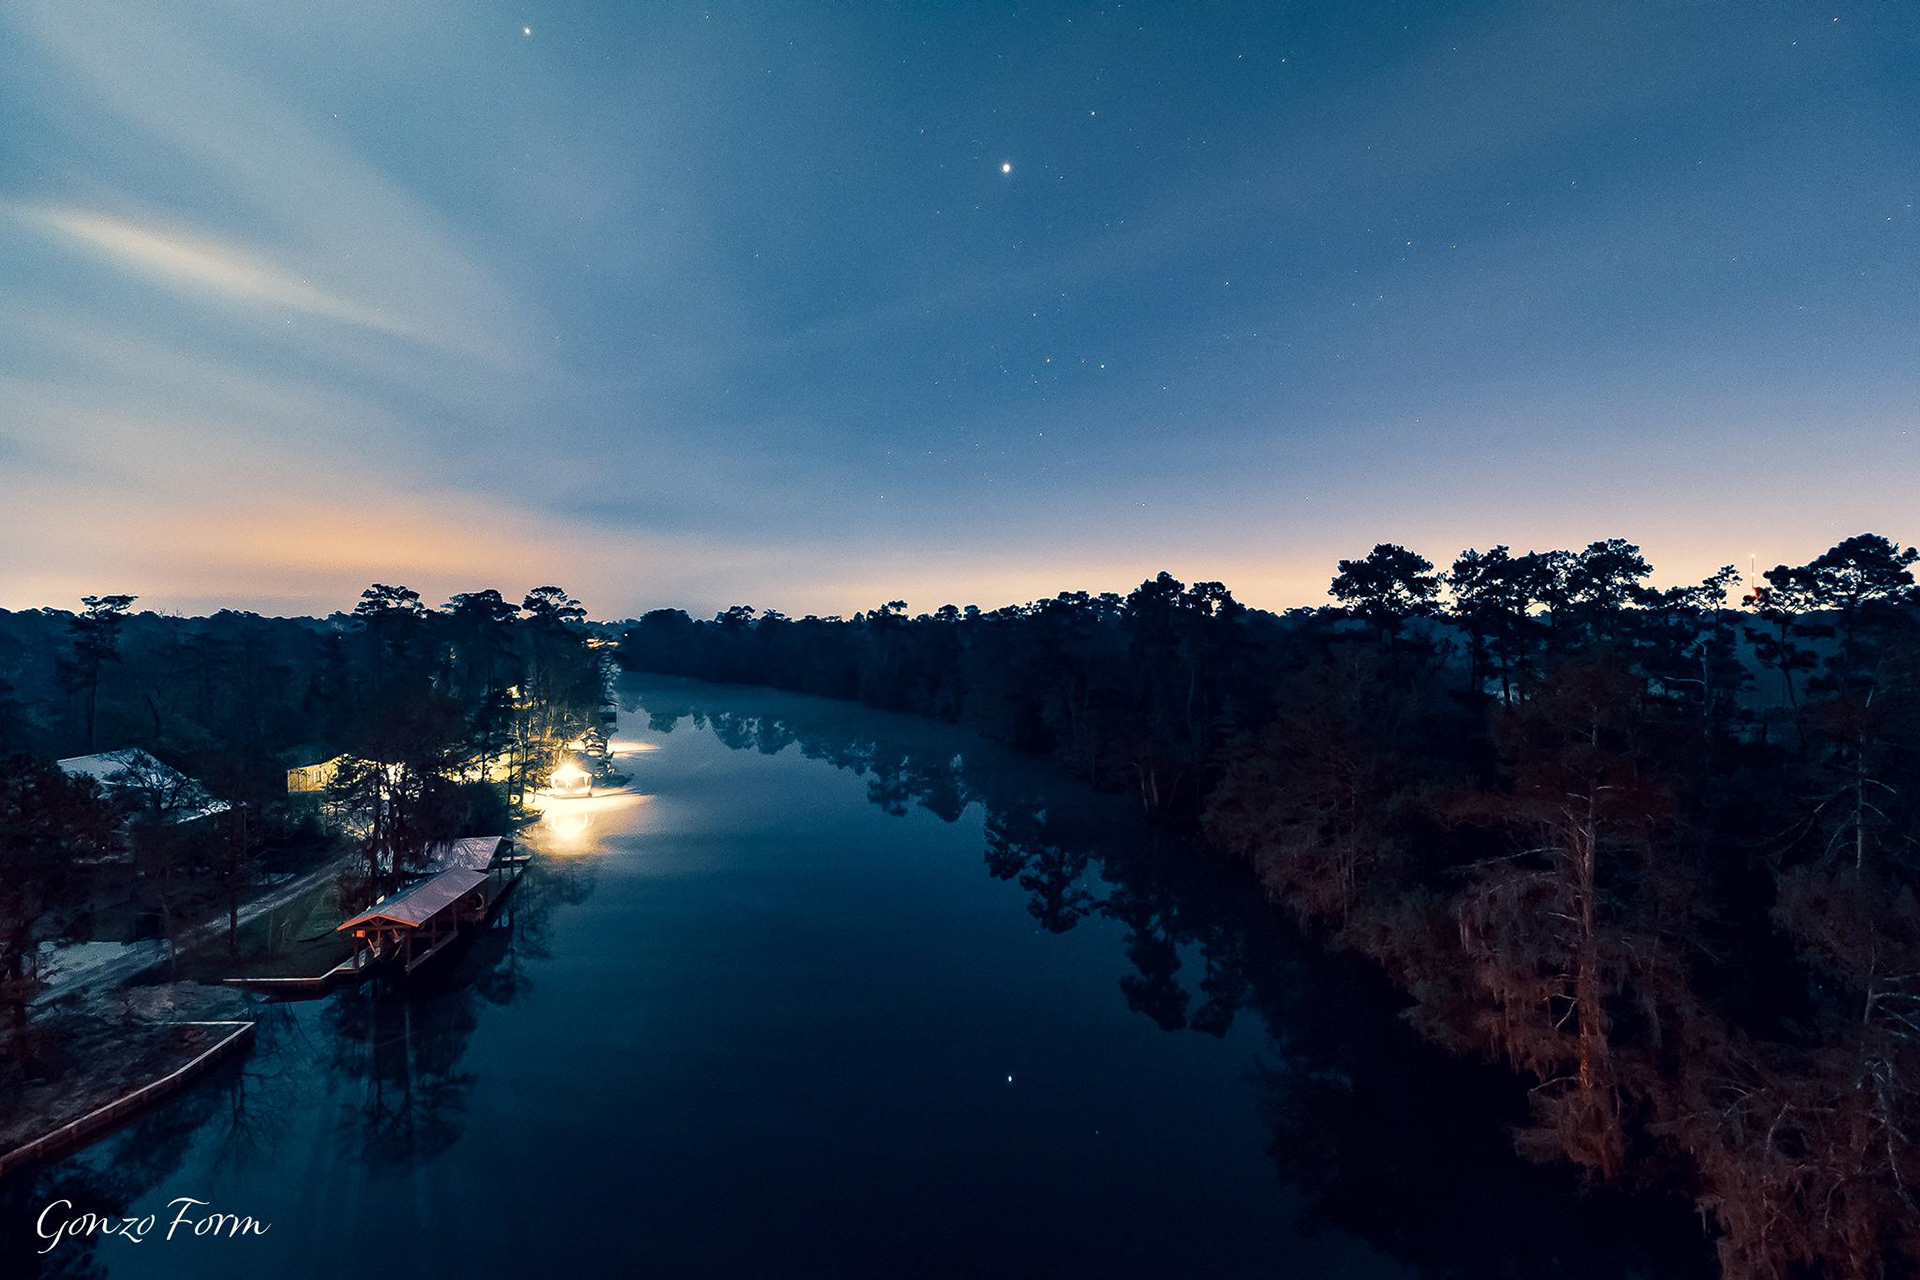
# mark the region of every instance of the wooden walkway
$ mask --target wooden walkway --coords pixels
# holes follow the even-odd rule
[[[320,975],[279,977],[262,976],[258,977],[244,976],[221,979],[222,985],[264,994],[307,998],[319,996],[371,972],[383,957],[377,952],[357,951],[351,956]]]

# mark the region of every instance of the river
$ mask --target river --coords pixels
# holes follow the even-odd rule
[[[1377,975],[1298,936],[1239,869],[1141,822],[1131,807],[947,727],[781,693],[629,677],[618,741],[634,794],[559,804],[526,837],[539,853],[499,926],[399,990],[365,987],[304,1004],[261,1004],[257,1050],[85,1153],[0,1189],[0,1247],[23,1275],[304,1277],[397,1272],[438,1277],[912,1275],[1447,1277],[1601,1280],[1711,1276],[1697,1228],[1680,1208],[1581,1195],[1570,1173],[1521,1162],[1503,1131],[1518,1117],[1518,1085],[1421,1044]],[[149,1238],[68,1240],[39,1255],[34,1220],[61,1199],[79,1211],[156,1216]],[[180,1196],[272,1224],[260,1236],[162,1238]]]

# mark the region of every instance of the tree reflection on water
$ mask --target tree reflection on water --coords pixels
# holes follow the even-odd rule
[[[42,1210],[64,1199],[75,1207],[70,1213],[90,1212],[118,1217],[153,1210],[137,1202],[181,1167],[196,1133],[227,1108],[240,1112],[247,1089],[239,1062],[217,1068],[207,1087],[190,1090],[167,1105],[149,1110],[103,1143],[99,1160],[73,1161],[0,1179],[0,1273],[10,1277],[89,1278],[105,1275],[98,1236],[63,1239],[58,1248],[43,1254],[47,1242],[36,1235]],[[56,1224],[63,1215],[54,1211],[47,1220]]]
[[[68,1240],[46,1255],[34,1233],[41,1207],[65,1198],[84,1211],[113,1215],[157,1212],[152,1197],[180,1172],[195,1140],[213,1142],[212,1167],[268,1167],[299,1113],[328,1104],[359,1155],[371,1165],[404,1166],[422,1163],[452,1147],[465,1129],[468,1097],[478,1077],[461,1065],[486,1007],[508,1005],[531,990],[538,963],[551,957],[550,936],[555,909],[589,896],[597,873],[591,860],[557,859],[536,863],[509,897],[491,926],[406,982],[378,978],[316,1005],[256,1000],[249,1014],[256,1024],[255,1048],[246,1058],[218,1069],[210,1080],[153,1109],[73,1160],[0,1180],[0,1273],[8,1277],[92,1277],[106,1274],[97,1235]]]
[[[372,1163],[404,1165],[426,1161],[450,1148],[464,1131],[468,1096],[478,1077],[460,1065],[486,1007],[507,1005],[532,990],[534,965],[551,957],[551,924],[557,907],[582,900],[592,892],[596,872],[590,860],[545,860],[524,876],[490,925],[462,945],[458,963],[437,963],[403,982],[376,982],[329,1002],[323,1014],[331,1078],[356,1082],[359,1094],[341,1116]]]
[[[1089,792],[1042,762],[1013,756],[948,726],[772,691],[645,677],[622,686],[629,712],[643,707],[656,733],[691,724],[737,750],[777,753],[787,747],[866,779],[868,801],[893,815],[921,808],[950,823],[981,805],[988,873],[1025,891],[1027,912],[1049,933],[1064,935],[1091,918],[1119,927],[1125,964],[1117,985],[1127,1005],[1166,1031],[1225,1037],[1240,1019],[1253,1018],[1260,1043],[1255,1067],[1268,1153],[1281,1180],[1303,1193],[1312,1218],[1351,1231],[1424,1275],[1458,1277],[1672,1278],[1714,1275],[1710,1251],[1682,1206],[1583,1190],[1569,1170],[1525,1163],[1507,1135],[1526,1116],[1521,1085],[1501,1073],[1448,1056],[1417,1037],[1397,1016],[1405,1003],[1376,972],[1351,956],[1330,954],[1275,910],[1247,874],[1180,835],[1144,824],[1125,801]]]

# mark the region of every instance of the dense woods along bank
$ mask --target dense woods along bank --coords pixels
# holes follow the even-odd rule
[[[1920,1267],[1920,1164],[1912,1140],[1920,1125],[1920,619],[1911,547],[1861,534],[1803,565],[1771,568],[1730,608],[1731,568],[1694,587],[1656,589],[1638,548],[1616,539],[1571,552],[1466,551],[1444,570],[1395,545],[1338,565],[1329,608],[1274,615],[1244,608],[1221,584],[1152,579],[1127,596],[1074,594],[989,612],[951,607],[912,617],[898,601],[850,618],[791,618],[739,606],[707,622],[661,609],[627,627],[618,655],[628,668],[788,688],[956,722],[1027,751],[1050,754],[1096,786],[1133,793],[1148,820],[1198,825],[1217,847],[1248,861],[1281,902],[1332,940],[1376,959],[1413,999],[1409,1017],[1439,1043],[1506,1063],[1531,1079],[1529,1121],[1515,1135],[1527,1155],[1573,1162],[1599,1184],[1678,1190],[1697,1201],[1731,1280],[1910,1276]]]

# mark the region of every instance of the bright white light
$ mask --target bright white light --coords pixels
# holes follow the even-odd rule
[[[583,792],[590,792],[591,774],[577,766],[570,763],[563,763],[552,771],[549,781],[550,788],[555,794],[565,795]]]
[[[523,37],[531,37],[531,26],[523,26],[522,31]]]
[[[586,812],[565,813],[549,809],[543,815],[542,821],[562,847],[576,845],[584,841],[592,825],[592,815]]]
[[[602,796],[567,798],[534,795],[528,797],[530,805],[543,811],[539,830],[545,836],[536,843],[542,851],[560,855],[577,855],[599,852],[603,839],[629,833],[636,829],[636,821],[641,818],[651,797],[644,794],[623,793]]]
[[[1010,162],[1003,162],[999,170],[1004,174],[1011,174],[1012,166]]]

